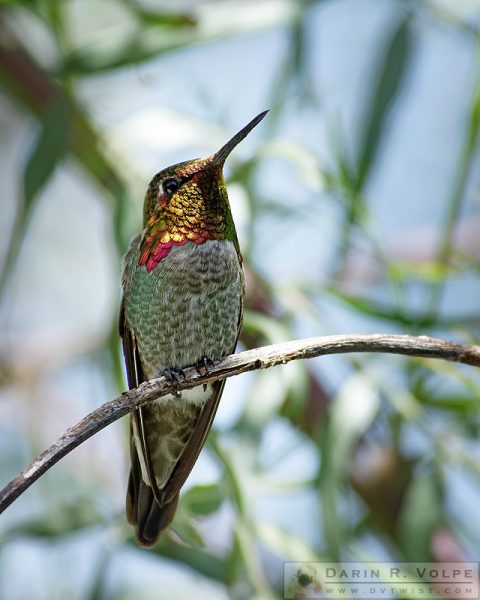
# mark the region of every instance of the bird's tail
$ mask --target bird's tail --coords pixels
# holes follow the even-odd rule
[[[131,468],[127,490],[126,505],[126,513],[129,523],[135,527],[136,536],[138,541],[142,546],[151,547],[155,544],[162,532],[169,527],[174,517],[179,497],[178,493],[171,501],[160,506],[154,496],[152,489],[143,481],[142,476],[140,463],[135,445],[132,441],[131,450]]]

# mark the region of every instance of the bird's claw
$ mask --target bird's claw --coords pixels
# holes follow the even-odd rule
[[[202,358],[198,360],[195,366],[196,366],[197,373],[201,376],[208,375],[210,374],[210,368],[214,367],[214,362],[212,358],[209,356],[203,356]]]
[[[185,380],[185,374],[183,370],[175,367],[170,367],[172,368],[167,368],[162,371],[161,375],[165,377],[169,383],[177,385],[180,383],[181,379]],[[180,397],[181,393],[177,388],[173,393],[176,397]]]

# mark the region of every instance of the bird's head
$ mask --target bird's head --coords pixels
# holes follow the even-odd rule
[[[208,240],[231,240],[239,249],[223,176],[223,166],[227,157],[235,147],[264,117],[268,111],[260,114],[234,136],[217,152],[209,157],[187,161],[165,168],[154,176],[150,183],[146,194],[144,206],[144,230],[141,242],[139,263],[151,271],[169,252],[174,245],[182,245],[190,241],[199,245]]]

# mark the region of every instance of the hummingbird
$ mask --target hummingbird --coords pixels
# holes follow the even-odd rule
[[[143,214],[143,231],[132,240],[123,261],[122,278],[123,295],[120,312],[120,327],[129,389],[136,387],[145,381],[162,375],[177,383],[185,366],[196,365],[199,372],[205,372],[213,361],[234,352],[241,327],[244,287],[242,259],[223,174],[223,166],[228,155],[266,115],[266,110],[252,120],[213,155],[176,164],[160,171],[151,180],[145,196]],[[162,397],[134,411],[130,423],[130,453],[131,463],[126,502],[127,521],[135,527],[136,537],[140,545],[151,548],[173,520],[181,489],[195,463],[208,435],[224,388],[223,380]]]

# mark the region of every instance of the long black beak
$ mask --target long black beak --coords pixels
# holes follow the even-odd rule
[[[231,152],[265,116],[268,112],[268,110],[261,113],[257,116],[248,124],[229,140],[214,156],[213,164],[218,166],[222,165],[227,157]]]

